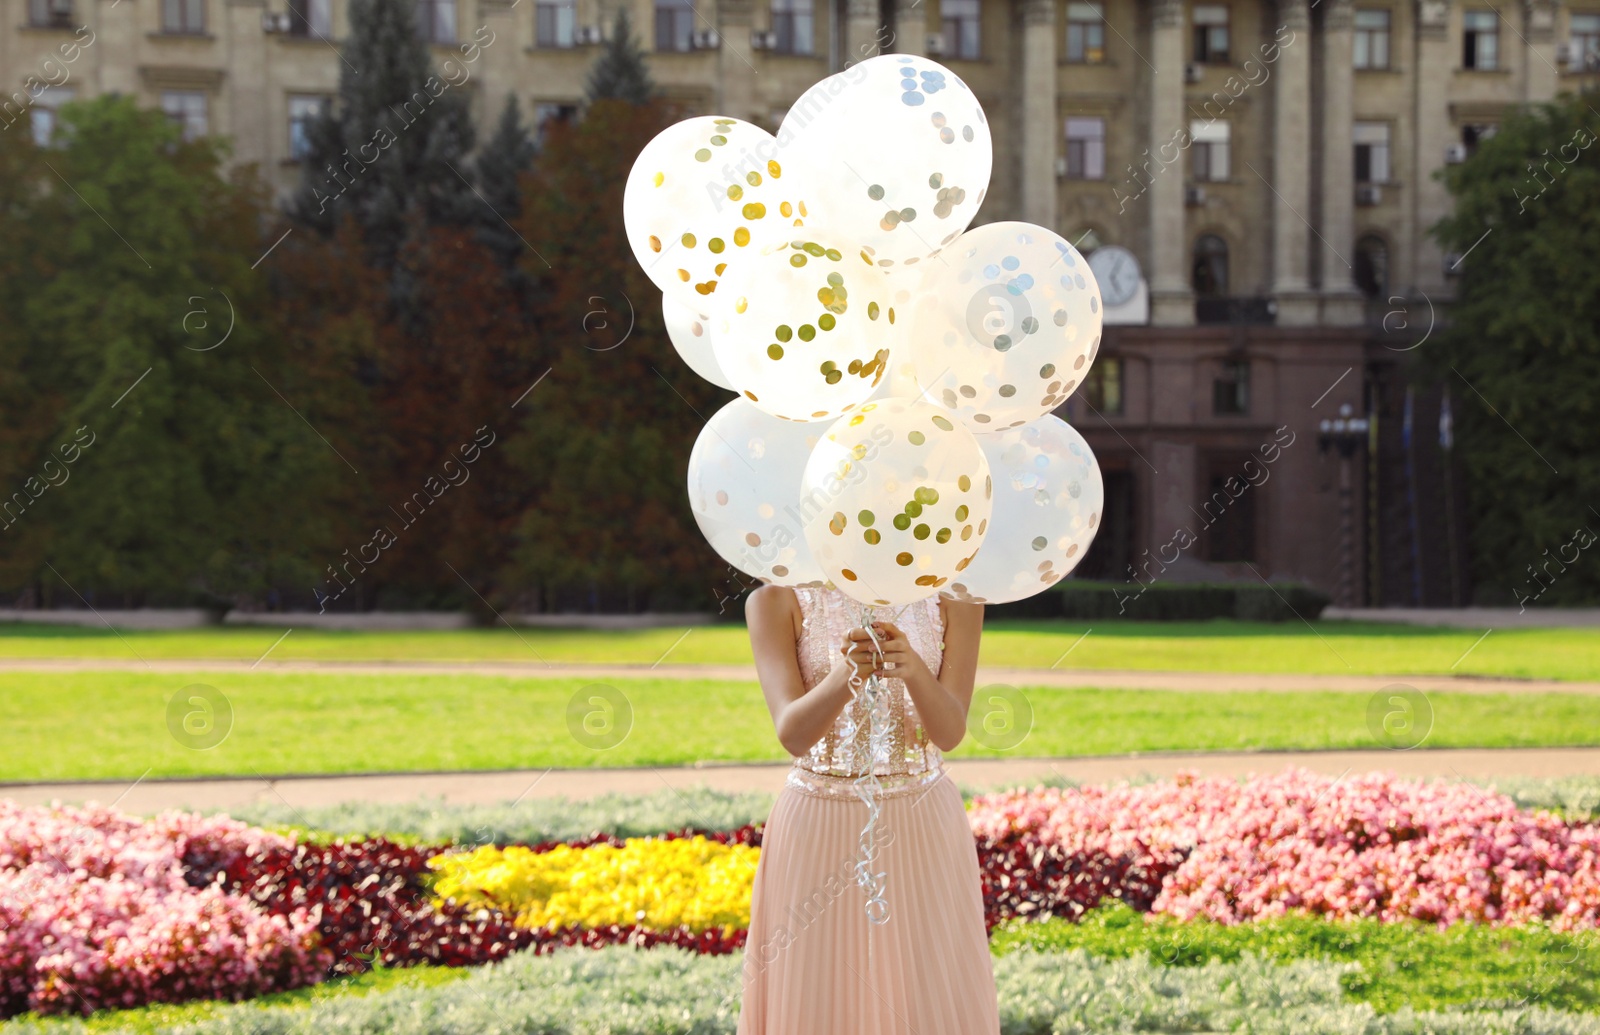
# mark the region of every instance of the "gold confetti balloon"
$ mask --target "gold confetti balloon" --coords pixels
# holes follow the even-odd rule
[[[664,324],[670,341],[685,363],[702,378],[720,387],[731,390],[732,385],[717,363],[711,347],[709,320],[694,309],[663,295],[663,312]]]
[[[957,239],[978,211],[989,185],[994,157],[990,129],[978,98],[958,75],[929,58],[904,55],[883,55],[859,62],[815,84],[790,107],[776,137],[785,161],[800,167],[818,226],[831,229],[865,249],[876,265],[889,269],[920,263]]]
[[[1084,258],[1062,238],[1043,227],[1021,222],[998,222],[971,229],[941,255],[941,261],[926,267],[912,318],[912,358],[924,397],[952,411],[975,432],[983,433],[1026,424],[1058,407],[1082,383],[1099,348],[1103,316],[1099,287]]]
[[[804,218],[804,204],[792,195],[792,178],[786,182],[775,138],[757,126],[731,118],[704,116],[678,122],[657,135],[640,153],[627,180],[624,197],[624,227],[636,259],[665,296],[703,313],[724,274]]]
[[[800,501],[799,474],[824,429],[822,425],[797,424],[772,417],[744,399],[735,399],[712,416],[696,441],[688,466],[688,488],[691,510],[704,537],[724,560],[756,579],[787,586],[822,585],[826,580],[804,537]]]
[[[811,454],[801,482],[799,508],[805,519],[805,537],[824,573],[840,591],[863,603],[876,606],[900,606],[939,593],[971,566],[988,531],[994,492],[987,461],[976,437],[941,408],[913,400],[891,398],[862,404],[858,411],[833,423]]]
[[[891,357],[906,330],[890,280],[857,250],[795,231],[795,235],[769,247],[730,272],[711,303],[712,345],[717,362],[737,391],[768,414],[794,421],[817,421],[839,417],[865,401],[886,377]]]
[[[944,595],[965,602],[998,604],[1019,600],[1039,593],[1070,573],[1082,560],[1099,527],[1104,504],[1102,476],[1091,448],[1077,431],[1055,415],[1047,415],[1025,425],[976,437],[986,457],[996,490],[988,536],[973,563],[941,590]]]

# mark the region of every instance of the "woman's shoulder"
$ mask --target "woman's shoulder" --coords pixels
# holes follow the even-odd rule
[[[752,591],[746,603],[746,625],[787,623],[792,627],[798,625],[803,612],[798,597],[799,591],[782,585],[765,584]]]

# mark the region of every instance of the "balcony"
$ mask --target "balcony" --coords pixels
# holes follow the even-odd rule
[[[1227,297],[1197,298],[1195,302],[1195,320],[1198,325],[1273,325],[1276,319],[1277,304],[1275,299],[1268,297],[1237,296]]]

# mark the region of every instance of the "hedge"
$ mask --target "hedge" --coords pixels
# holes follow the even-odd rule
[[[1072,579],[1059,584],[1054,589],[1015,603],[989,606],[985,614],[992,619],[1035,619],[1181,621],[1224,619],[1259,622],[1275,622],[1317,619],[1332,599],[1320,590],[1301,584],[1258,584],[1157,583],[1147,586],[1136,583],[1106,583]]]

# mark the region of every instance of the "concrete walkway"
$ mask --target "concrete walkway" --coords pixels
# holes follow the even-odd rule
[[[778,792],[789,766],[776,764],[659,768],[417,773],[346,776],[66,783],[0,786],[0,796],[27,805],[98,800],[138,814],[174,807],[226,809],[255,801],[301,808],[350,802],[406,802],[436,797],[450,803],[489,803],[552,797],[587,798],[609,792],[635,794],[702,786],[724,790]],[[1145,775],[1170,776],[1184,770],[1236,777],[1300,766],[1335,776],[1379,770],[1406,776],[1485,779],[1514,776],[1545,777],[1600,774],[1600,749],[1445,749],[1132,755],[1061,759],[954,760],[947,765],[957,782],[979,788],[1029,783],[1056,776],[1087,783],[1101,783]]]
[[[1421,690],[1475,693],[1553,693],[1600,694],[1600,682],[1557,681],[1474,676],[1370,675],[1186,672],[1078,669],[1037,669],[986,667],[977,672],[977,686],[1051,687],[1226,692],[1243,690],[1288,692],[1329,691],[1372,693],[1397,684]],[[753,665],[642,665],[543,664],[536,662],[422,662],[267,661],[254,664],[237,660],[152,660],[147,663],[118,659],[0,659],[0,672],[107,671],[198,673],[236,673],[249,671],[283,673],[482,675],[522,678],[562,678],[600,681],[650,678],[757,682]]]

